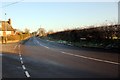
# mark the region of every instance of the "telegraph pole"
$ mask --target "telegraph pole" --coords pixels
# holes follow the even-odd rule
[[[7,23],[6,18],[6,12],[5,15],[5,29],[6,33],[5,38],[5,43],[7,43],[7,28],[6,21]]]

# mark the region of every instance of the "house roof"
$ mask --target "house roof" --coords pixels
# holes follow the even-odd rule
[[[14,31],[14,28],[13,30],[11,23],[10,25],[8,21],[0,21],[0,26],[1,24],[0,31],[7,31],[5,30],[10,31]]]

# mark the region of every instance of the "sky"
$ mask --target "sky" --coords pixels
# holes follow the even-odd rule
[[[11,18],[12,22],[12,24],[13,28],[23,30],[26,28],[30,29],[31,32],[36,31],[41,27],[41,28],[45,28],[46,31],[52,30],[55,31],[59,31],[67,29],[82,28],[86,26],[95,25],[107,24],[108,23],[117,22],[118,20],[118,3],[116,2],[39,2],[35,1],[37,2],[20,2],[10,5],[8,5],[14,2],[2,2],[2,13],[0,19],[1,20],[6,20],[10,18]],[[6,14],[6,15],[3,14],[7,13]],[[5,6],[7,7],[4,7]]]

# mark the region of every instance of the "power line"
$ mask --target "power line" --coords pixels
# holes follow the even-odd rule
[[[21,2],[25,0],[21,0],[19,1],[18,1],[5,5],[1,7],[0,8],[4,8],[10,6]]]

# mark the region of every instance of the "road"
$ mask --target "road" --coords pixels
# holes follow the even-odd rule
[[[2,79],[2,54],[1,50],[0,51],[0,79]],[[0,49],[1,49],[2,49],[2,46],[0,46]]]
[[[51,41],[41,39],[37,37],[32,37],[24,44],[15,43],[11,44],[3,44],[2,47],[2,77],[5,78],[117,78],[119,73],[118,71],[118,67],[120,64],[118,61],[119,54],[118,53],[114,53],[98,51],[83,49],[82,49],[72,46],[65,45]]]

